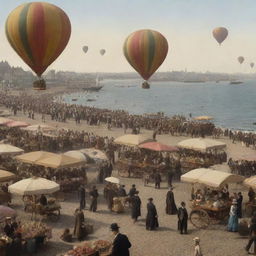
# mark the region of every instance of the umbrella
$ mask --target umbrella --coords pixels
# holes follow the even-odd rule
[[[60,168],[71,167],[83,164],[84,163],[84,159],[83,161],[79,159],[74,158],[63,154],[55,154],[55,155],[48,158],[44,158],[35,162],[37,165],[41,165],[47,167],[56,168]]]
[[[253,187],[251,188],[256,189],[256,176],[252,176],[250,177],[245,179],[243,183],[244,185],[248,187]]]
[[[93,148],[88,148],[84,149],[78,150],[84,154],[90,159],[94,160],[96,162],[100,162],[107,161],[108,159],[108,158],[104,152],[100,150]]]
[[[24,179],[13,184],[8,187],[10,193],[21,195],[31,195],[50,194],[60,190],[60,186],[56,182],[42,178],[36,177],[31,177],[33,178]]]
[[[35,125],[30,125],[25,128],[22,129],[33,132],[39,132],[37,131],[45,132],[54,131],[57,129],[54,127],[43,124],[39,124]]]
[[[13,120],[8,118],[0,117],[0,125],[6,125],[8,123],[13,121]]]
[[[16,157],[16,159],[22,162],[27,163],[33,164],[42,159],[52,157],[50,156],[55,156],[56,154],[50,152],[40,151],[35,151],[31,152],[24,154],[21,155]]]
[[[182,141],[178,143],[178,147],[189,149],[191,149],[201,151],[205,151],[213,149],[224,149],[226,146],[226,144],[220,141],[210,139],[194,138],[192,139],[187,139]]]
[[[146,143],[141,144],[140,143],[139,148],[149,149],[150,150],[164,152],[174,152],[180,150],[176,147],[167,145],[159,143],[160,142],[148,142]]]
[[[11,155],[20,154],[24,152],[24,150],[14,146],[7,144],[0,144],[0,155]]]
[[[14,217],[16,216],[16,212],[15,210],[11,208],[6,206],[0,205],[0,222],[3,222],[4,221],[6,217]]]
[[[87,159],[85,155],[81,152],[77,150],[78,151],[74,150],[72,151],[68,151],[64,153],[64,155],[69,156],[82,161],[87,162]]]
[[[244,177],[242,176],[229,173],[210,169],[202,168],[198,168],[200,169],[196,169],[192,170],[181,176],[181,181],[191,183],[197,183],[206,185],[212,187],[216,187],[214,188],[220,187],[224,184],[229,183],[238,183],[243,181]]]
[[[3,182],[8,181],[12,179],[16,176],[14,173],[8,171],[2,170],[0,170],[0,182]]]
[[[120,182],[120,180],[118,178],[114,177],[108,177],[104,179],[106,180],[105,181],[116,184],[119,184]]]
[[[129,146],[137,146],[144,143],[149,142],[151,142],[156,141],[151,138],[144,135],[140,135],[128,134],[117,138],[113,141],[117,144],[119,144]]]
[[[213,120],[214,118],[211,116],[198,116],[194,118],[194,120],[201,121],[209,120]]]
[[[25,127],[29,126],[29,123],[24,122],[20,121],[10,121],[12,122],[8,122],[6,125],[9,127]]]

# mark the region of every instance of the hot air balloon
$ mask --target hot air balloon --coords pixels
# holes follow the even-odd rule
[[[101,55],[103,56],[105,54],[106,50],[105,49],[101,49],[100,52]]]
[[[12,47],[28,66],[37,74],[39,81],[34,81],[34,89],[45,89],[45,83],[41,76],[50,64],[51,64],[55,61],[65,48],[69,40],[71,33],[71,26],[69,18],[63,10],[56,6],[45,2],[32,2],[30,3],[26,3],[19,6],[10,13],[6,21],[6,35],[9,42]]]
[[[239,63],[242,64],[244,61],[245,60],[243,56],[240,56],[237,58]]]
[[[254,67],[254,63],[252,61],[250,64],[251,69],[252,68]]]
[[[82,51],[83,49],[84,53],[87,53],[88,49],[88,46],[83,46]]]
[[[146,82],[162,64],[166,57],[168,52],[168,43],[165,37],[160,33],[156,31],[147,29],[145,30],[141,30],[134,32],[127,37],[124,43],[123,47],[123,51],[124,55],[131,66],[146,80],[143,84],[143,88],[149,88],[149,84]]]
[[[227,38],[228,34],[228,30],[226,28],[222,27],[218,27],[214,29],[212,33],[214,38],[215,38],[217,42],[221,45],[222,42]]]

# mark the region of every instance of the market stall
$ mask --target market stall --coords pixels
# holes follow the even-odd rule
[[[211,224],[218,223],[222,221],[227,219],[231,203],[230,199],[227,195],[223,193],[222,187],[226,184],[231,183],[242,183],[245,177],[236,175],[229,173],[208,169],[201,168],[193,170],[181,176],[181,181],[196,184],[204,185],[206,189],[203,193],[200,189],[196,192],[192,201],[191,202],[191,207],[190,220],[193,225],[198,228],[207,228]]]
[[[13,146],[9,144],[0,144],[0,156],[15,155],[21,154],[25,151],[23,149]]]
[[[115,143],[120,145],[131,146],[139,146],[141,144],[148,142],[153,142],[154,140],[148,136],[142,135],[127,134],[122,136],[121,136],[115,139],[114,142]]]

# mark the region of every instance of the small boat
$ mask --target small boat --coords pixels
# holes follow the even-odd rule
[[[97,101],[94,99],[87,99],[88,102]]]
[[[77,101],[77,98],[73,98],[72,101]]]
[[[230,84],[243,84],[243,82],[241,81],[230,81]]]

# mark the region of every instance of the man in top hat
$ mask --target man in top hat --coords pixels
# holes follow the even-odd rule
[[[130,198],[134,196],[136,191],[138,190],[136,190],[136,186],[137,185],[133,184],[131,190],[130,188],[129,194],[128,194]]]
[[[123,234],[119,233],[119,228],[120,228],[117,223],[112,223],[110,227],[111,230],[114,236],[114,239],[112,245],[112,250],[110,255],[113,256],[129,256],[129,249],[131,246],[131,244],[127,236]]]
[[[188,214],[185,206],[186,206],[185,202],[181,202],[181,207],[179,207],[178,212],[178,229],[180,232],[180,234],[184,234],[183,233],[187,234],[187,228]]]
[[[195,237],[193,240],[195,243],[195,245],[194,254],[192,255],[197,256],[203,256],[200,245],[200,241],[199,237]]]

